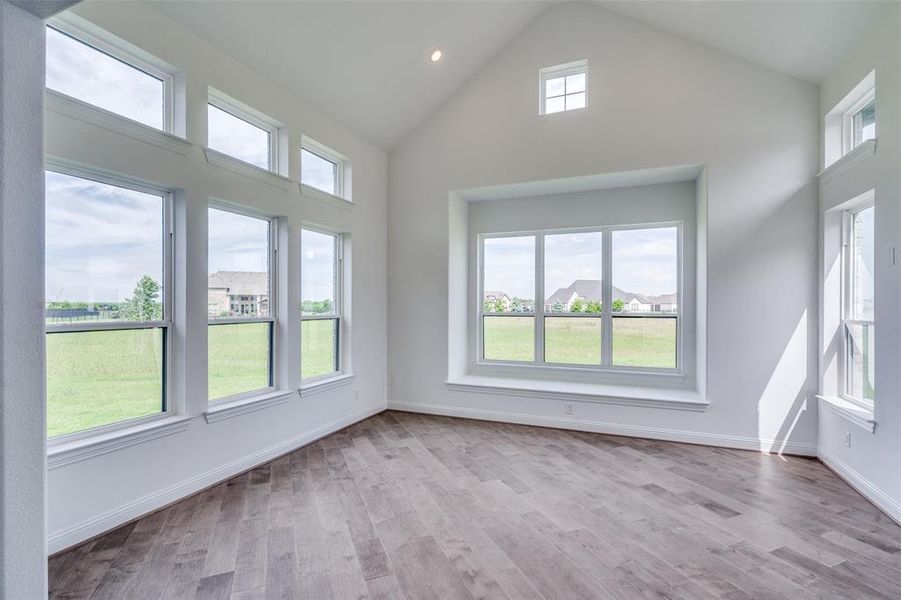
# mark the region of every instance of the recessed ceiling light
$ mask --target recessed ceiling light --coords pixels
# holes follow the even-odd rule
[[[430,61],[434,63],[438,62],[442,59],[443,55],[443,50],[439,48],[435,48],[430,51],[429,56]]]

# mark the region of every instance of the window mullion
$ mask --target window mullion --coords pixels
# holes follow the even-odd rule
[[[534,313],[534,342],[535,344],[534,355],[535,362],[540,364],[545,362],[544,353],[544,297],[544,234],[540,233],[536,235],[535,246],[535,295],[533,311]]]
[[[612,362],[612,305],[613,301],[612,286],[612,235],[610,229],[604,229],[602,233],[602,317],[601,365],[607,367],[611,366]]]

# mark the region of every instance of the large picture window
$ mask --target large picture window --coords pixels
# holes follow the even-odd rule
[[[53,437],[156,415],[167,410],[168,351],[171,325],[171,288],[169,281],[171,258],[170,200],[167,193],[121,186],[48,170],[46,174],[45,249],[45,309],[47,360],[47,435]]]
[[[334,375],[341,372],[340,345],[342,321],[342,291],[341,286],[342,236],[308,229],[303,229],[301,233],[301,381],[309,381]]]
[[[844,397],[867,408],[872,408],[875,398],[875,325],[874,321],[875,261],[874,245],[875,207],[870,201],[845,213],[844,251],[844,291],[843,314],[844,342]]]
[[[218,207],[210,207],[208,211],[208,365],[209,397],[213,402],[242,396],[272,387],[275,312],[272,276],[274,257],[272,220],[235,212]]]
[[[527,234],[485,235],[481,237],[481,256],[479,317],[480,363],[537,363],[551,366],[648,371],[675,371],[679,369],[680,323],[680,228],[679,224],[532,232]]]

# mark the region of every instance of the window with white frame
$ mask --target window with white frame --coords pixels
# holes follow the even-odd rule
[[[94,36],[60,25],[48,25],[46,29],[46,87],[50,89],[157,129],[172,131],[172,76],[149,62],[126,52]]]
[[[871,198],[862,204],[846,211],[844,215],[844,253],[843,348],[844,398],[871,409],[875,399],[875,333],[874,328],[875,254],[874,250],[875,232],[875,207]]]
[[[658,372],[677,371],[680,367],[680,286],[681,228],[679,224],[654,225],[544,231],[480,236],[480,300],[478,309],[479,363],[526,363],[599,369]]]
[[[302,184],[334,196],[349,200],[347,196],[344,183],[346,164],[347,160],[343,156],[323,145],[304,136],[300,153],[300,179]]]
[[[875,90],[864,99],[863,102],[853,108],[848,114],[848,127],[849,131],[848,136],[850,146],[849,150],[855,148],[863,143],[876,137],[876,107]]]
[[[208,209],[208,364],[209,398],[213,401],[227,400],[265,390],[273,386],[275,319],[276,314],[273,269],[276,258],[274,219],[242,213],[217,204]]]
[[[587,61],[582,60],[576,62],[540,69],[540,114],[548,114],[584,108],[587,104]]]
[[[304,228],[301,232],[301,381],[310,381],[341,373],[342,291],[342,235]]]
[[[278,126],[235,101],[217,92],[211,90],[208,100],[208,148],[266,170],[275,171],[277,163],[278,135]]]
[[[150,418],[167,411],[172,315],[171,265],[172,261],[171,195],[165,191],[70,172],[46,171],[45,253],[47,396],[47,432],[51,438],[124,422]]]

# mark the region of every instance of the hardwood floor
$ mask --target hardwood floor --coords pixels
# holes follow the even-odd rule
[[[770,598],[901,599],[901,529],[815,460],[610,436],[392,412],[388,411],[51,559],[50,582],[52,598],[189,598],[247,600],[260,598],[507,599]]]

